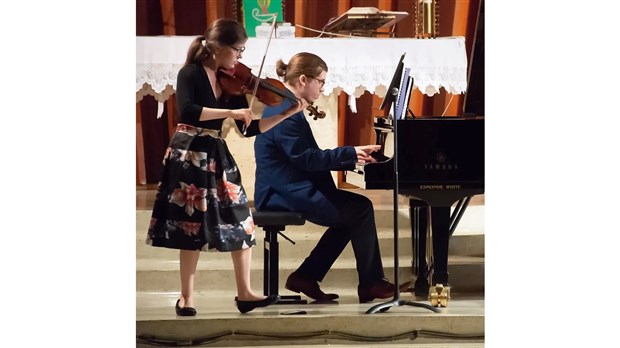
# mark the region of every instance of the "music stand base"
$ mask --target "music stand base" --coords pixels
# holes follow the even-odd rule
[[[371,314],[379,312],[384,313],[392,307],[397,306],[411,306],[424,308],[432,311],[436,313],[440,313],[440,310],[430,305],[416,302],[408,301],[400,299],[394,299],[391,301],[387,302],[376,305],[372,307],[365,312],[367,314]]]

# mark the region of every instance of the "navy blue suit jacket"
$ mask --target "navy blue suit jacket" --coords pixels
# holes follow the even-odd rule
[[[349,170],[354,168],[357,161],[356,151],[353,146],[344,146],[333,149],[323,150],[318,147],[308,122],[302,111],[283,121],[268,131],[257,136],[254,144],[256,163],[255,202],[256,209],[261,210],[298,211],[303,213],[316,212],[326,204],[326,193],[337,189],[330,174],[330,170]],[[282,113],[291,106],[292,102],[285,99],[281,104],[273,107],[266,106],[261,117],[266,118]]]

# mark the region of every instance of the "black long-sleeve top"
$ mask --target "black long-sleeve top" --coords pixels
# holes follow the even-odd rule
[[[180,116],[180,123],[184,123],[192,126],[210,129],[220,130],[225,119],[220,119],[201,121],[199,119],[203,107],[223,109],[233,109],[248,108],[248,103],[245,95],[236,96],[227,94],[223,92],[219,100],[216,99],[208,76],[202,65],[198,64],[189,64],[180,69],[177,78],[176,98],[177,106],[177,110]],[[245,136],[249,137],[257,135],[261,133],[258,126],[259,120],[253,120],[247,129]],[[239,120],[234,120],[238,128],[241,132],[244,122]]]

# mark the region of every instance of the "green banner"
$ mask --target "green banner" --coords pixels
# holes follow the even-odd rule
[[[277,22],[283,22],[282,9],[282,0],[243,0],[244,26],[249,37],[256,37],[256,32],[255,28],[266,22],[271,23],[273,15],[277,13]]]

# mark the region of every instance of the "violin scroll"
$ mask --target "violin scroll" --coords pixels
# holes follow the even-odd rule
[[[309,111],[309,116],[313,117],[314,120],[321,119],[323,119],[326,115],[324,111],[320,111],[311,103],[309,103],[309,106],[305,109]]]

